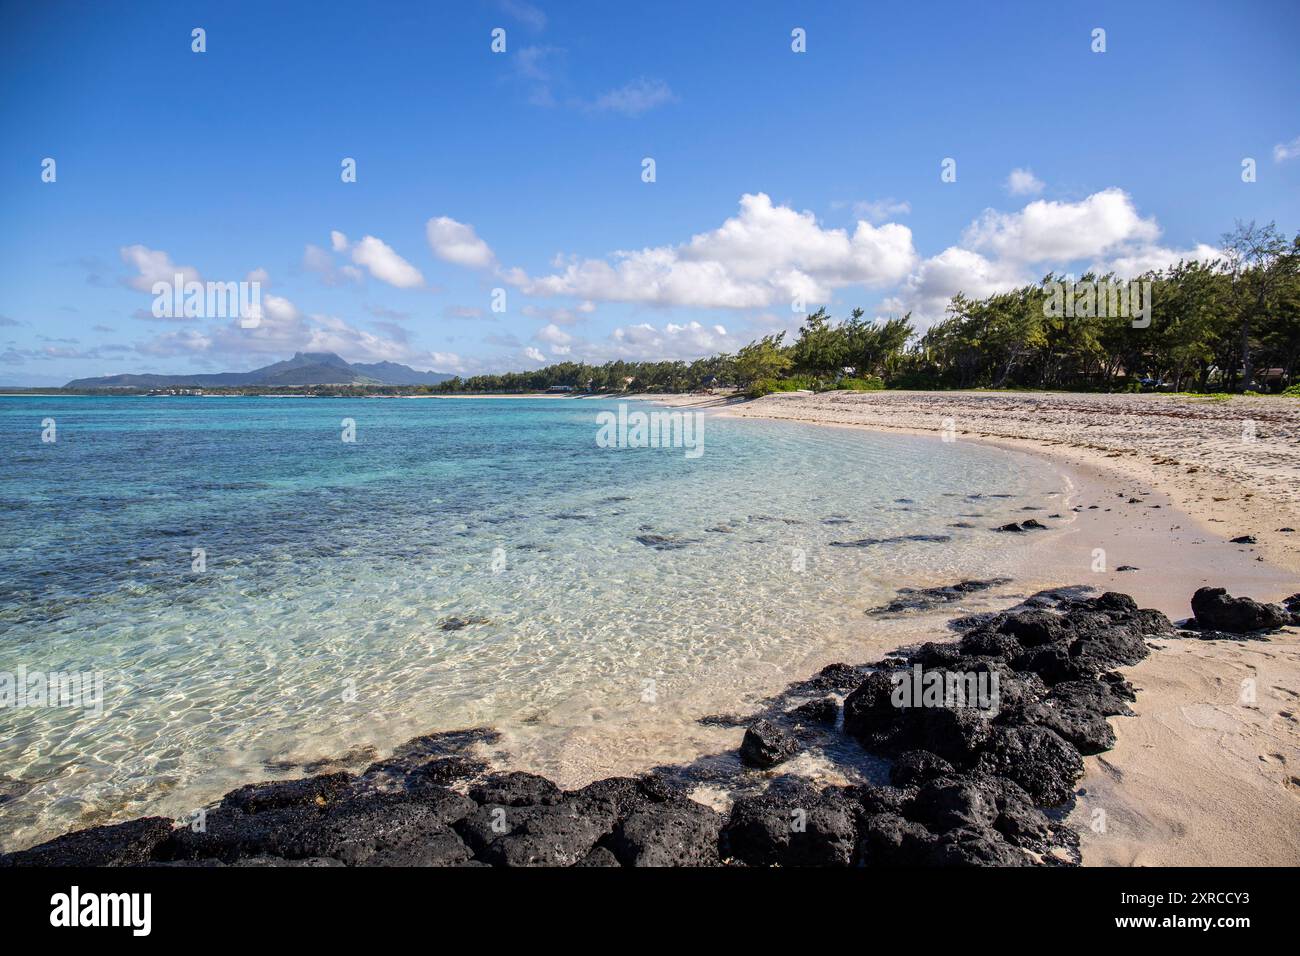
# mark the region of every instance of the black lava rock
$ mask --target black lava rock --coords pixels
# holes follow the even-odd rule
[[[519,771],[491,775],[482,782],[470,788],[469,797],[478,804],[493,804],[511,806],[553,805],[559,803],[563,797],[563,791],[552,782],[541,776]]]
[[[1082,759],[1077,749],[1049,728],[1029,725],[995,728],[979,762],[979,769],[987,773],[1005,776],[1021,786],[1039,805],[1058,806],[1069,800],[1076,782],[1083,774]]]
[[[807,702],[788,711],[788,715],[796,720],[819,724],[834,725],[838,719],[839,711],[839,703],[835,698],[826,697],[821,699]]]
[[[1290,614],[1280,606],[1262,603],[1246,597],[1234,598],[1228,595],[1225,589],[1204,587],[1197,590],[1190,601],[1197,624],[1202,628],[1237,633],[1274,629],[1290,623]]]
[[[733,806],[724,833],[724,844],[733,858],[750,865],[813,866],[848,866],[852,861],[857,839],[857,805],[843,791],[832,789],[821,794],[807,785],[783,791],[739,799]]]
[[[798,751],[799,747],[796,739],[767,720],[759,720],[746,730],[740,749],[740,756],[742,761],[754,767],[765,768],[773,766],[788,759]]]
[[[642,867],[681,866],[695,867],[717,865],[720,859],[718,845],[722,819],[715,811],[687,799],[678,798],[635,811],[617,823],[609,841],[609,847],[622,865]]]
[[[159,817],[147,817],[118,824],[94,827],[64,835],[36,847],[0,857],[0,865],[26,867],[54,867],[75,866],[94,867],[121,866],[146,862],[158,847],[171,836],[173,828],[172,820]]]

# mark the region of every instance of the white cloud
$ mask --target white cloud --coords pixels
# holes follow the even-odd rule
[[[1300,157],[1300,136],[1298,136],[1287,143],[1281,143],[1274,146],[1273,151],[1273,157],[1275,162],[1281,162]]]
[[[330,234],[331,246],[334,252],[342,252],[346,250],[348,246],[348,241],[345,234],[336,230],[332,230]]]
[[[717,324],[708,326],[695,321],[682,324],[667,323],[660,329],[649,323],[641,323],[617,328],[611,333],[609,346],[614,356],[627,359],[691,359],[704,355],[727,351],[733,352],[745,343],[740,338],[729,335],[725,327]],[[595,354],[608,355],[608,348],[594,347]]]
[[[183,283],[201,281],[198,271],[193,266],[179,266],[173,263],[168,253],[160,250],[153,250],[141,244],[121,247],[119,252],[123,262],[135,268],[140,274],[127,280],[128,284],[133,288],[143,292],[152,292],[153,285],[157,282],[173,283],[177,274],[181,275]]]
[[[908,215],[911,211],[910,202],[888,198],[876,200],[867,200],[857,201],[852,204],[852,213],[858,218],[873,223],[880,223],[901,215]]]
[[[698,234],[684,244],[614,252],[606,259],[570,259],[560,273],[532,278],[517,268],[502,275],[529,295],[547,296],[568,295],[591,301],[637,302],[668,306],[755,308],[800,297],[809,302],[827,301],[835,288],[850,285],[884,286],[905,277],[916,259],[909,228],[894,223],[876,227],[860,221],[851,237],[844,229],[822,229],[811,212],[798,212],[786,206],[774,206],[765,193],[743,195],[739,213],[711,232]]]
[[[947,306],[952,296],[960,292],[970,297],[982,297],[1009,290],[1032,281],[1032,277],[1016,265],[994,261],[972,250],[952,246],[935,256],[927,259],[910,275],[898,295],[882,301],[882,312],[898,315],[911,310],[916,326],[925,327],[944,317]]]
[[[1074,260],[1102,255],[1125,243],[1153,242],[1161,232],[1154,220],[1140,218],[1128,194],[1115,187],[1094,194],[1079,202],[1033,201],[1018,213],[1003,213],[987,210],[981,219],[969,227],[963,235],[963,246],[990,251],[998,257],[1013,262],[1027,263]]]
[[[524,349],[524,355],[530,360],[541,363],[545,363],[548,359],[539,349],[529,346]]]
[[[269,286],[271,283],[270,273],[264,268],[259,267],[250,271],[246,276],[246,281],[251,282],[255,282],[262,286]]]
[[[304,315],[292,302],[280,296],[264,295],[262,301],[262,311],[257,327],[245,328],[237,319],[215,324],[205,330],[187,329],[165,333],[135,346],[138,353],[156,356],[201,356],[248,367],[250,359],[258,363],[283,359],[297,351],[337,353],[347,361],[394,361],[424,369],[459,372],[465,365],[454,353],[428,352],[409,346],[404,333],[385,335],[354,327],[339,317],[322,314]]]
[[[495,256],[487,243],[478,236],[472,226],[447,217],[436,217],[428,220],[426,224],[427,239],[433,254],[439,258],[452,263],[473,268],[487,268],[495,262]]]
[[[352,247],[351,257],[355,263],[366,268],[373,277],[399,288],[413,288],[423,285],[423,275],[379,238],[367,235]]]
[[[590,107],[591,110],[601,112],[617,112],[629,116],[636,116],[662,105],[675,102],[677,98],[664,80],[640,77],[619,88],[605,92],[596,98]]]
[[[300,313],[292,302],[282,297],[274,295],[267,295],[262,298],[264,309],[264,314],[277,321],[293,321],[300,317]]]
[[[1101,275],[1113,273],[1119,278],[1133,278],[1146,272],[1165,269],[1181,262],[1223,260],[1227,254],[1220,248],[1199,242],[1191,249],[1177,250],[1154,245],[1145,245],[1125,252],[1107,261],[1094,263],[1089,270]]]
[[[1049,269],[1062,273],[1073,264],[1090,264],[1095,271],[1128,277],[1184,259],[1210,259],[1218,254],[1213,247],[1202,245],[1183,252],[1154,245],[1161,232],[1154,219],[1140,217],[1127,193],[1115,188],[1104,190],[1077,202],[1032,201],[1019,212],[1005,213],[988,210],[965,230],[961,243],[921,262],[895,294],[881,302],[883,312],[897,314],[911,310],[916,327],[923,329],[944,317],[949,300],[958,291],[972,297],[982,297],[1036,282]]]
[[[1031,195],[1036,195],[1042,192],[1045,187],[1044,182],[1037,178],[1029,168],[1016,168],[1011,171],[1005,184],[1006,189],[1012,196]]]
[[[568,347],[572,342],[574,337],[553,324],[548,324],[538,331],[534,337],[537,341],[553,346]]]

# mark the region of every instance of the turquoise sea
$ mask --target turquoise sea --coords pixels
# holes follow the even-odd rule
[[[0,398],[0,672],[93,672],[103,679],[103,709],[14,705],[0,708],[0,839],[9,850],[75,827],[152,812],[181,818],[227,790],[255,779],[300,774],[316,760],[347,754],[361,762],[417,734],[486,724],[503,731],[501,758],[571,783],[693,755],[695,718],[726,709],[773,688],[823,651],[861,638],[864,608],[882,602],[899,586],[945,582],[989,570],[1001,537],[986,530],[1029,505],[1060,503],[1061,475],[1037,459],[970,444],[760,421],[708,417],[698,458],[678,448],[599,447],[597,418],[614,400],[457,400],[30,396]],[[834,544],[909,535],[948,536],[948,541],[889,541],[847,548]],[[347,419],[355,423],[355,442],[343,441]]]

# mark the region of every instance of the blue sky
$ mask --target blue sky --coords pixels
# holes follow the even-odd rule
[[[254,368],[306,348],[457,372],[529,368],[564,359],[687,358],[733,348],[769,330],[798,326],[798,304],[882,316],[911,310],[921,326],[939,316],[953,291],[981,294],[1058,271],[1101,266],[1127,272],[1190,255],[1207,256],[1236,219],[1274,220],[1288,233],[1300,229],[1300,3],[993,4],[561,3],[486,0],[461,3],[6,3],[0,41],[0,210],[0,384],[54,384],[85,375]],[[150,282],[178,270],[196,281],[260,280],[264,312],[255,330],[223,318],[156,319]],[[343,158],[356,159],[357,182],[340,181]],[[206,29],[207,52],[191,51],[193,27]],[[940,182],[943,159],[956,159],[956,182]],[[492,29],[505,29],[506,53],[491,52]],[[806,53],[791,50],[793,28],[806,30]],[[1256,160],[1256,182],[1242,182],[1242,159]],[[1091,51],[1093,29],[1105,29],[1105,53]],[[55,159],[56,181],[42,182],[44,158]],[[493,289],[505,290],[505,312],[492,312]],[[655,182],[642,182],[644,158],[655,160]]]

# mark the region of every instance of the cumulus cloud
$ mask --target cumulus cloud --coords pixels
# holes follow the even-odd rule
[[[730,335],[725,327],[719,324],[707,325],[694,321],[684,323],[666,323],[661,329],[647,322],[616,328],[609,337],[614,356],[629,359],[687,359],[723,351],[734,351],[745,343],[738,338]]]
[[[351,252],[353,262],[367,269],[373,277],[399,288],[413,288],[423,285],[424,279],[420,271],[405,260],[391,247],[376,237],[367,235],[353,246]]]
[[[1036,195],[1043,191],[1045,184],[1033,174],[1029,168],[1017,168],[1012,170],[1007,179],[1005,185],[1006,190],[1013,196]]]
[[[1093,194],[1080,202],[1033,201],[1017,213],[1000,213],[990,210],[967,229],[963,237],[963,245],[978,250],[987,250],[1006,261],[1026,263],[1075,260],[1104,254],[1126,243],[1154,241],[1160,234],[1155,220],[1140,218],[1129,195],[1116,187]]]
[[[566,355],[570,353],[573,336],[561,329],[556,324],[548,324],[534,334],[534,339],[549,346],[552,354],[561,355]]]
[[[154,250],[140,244],[121,247],[119,252],[123,262],[135,268],[139,274],[127,280],[127,284],[138,291],[151,292],[155,282],[173,283],[177,274],[181,274],[183,282],[202,281],[198,272],[193,266],[179,266],[174,263],[167,252],[160,250]]]
[[[1208,261],[1223,256],[1220,250],[1202,243],[1183,251],[1157,245],[1160,229],[1155,219],[1140,216],[1128,194],[1112,187],[1075,202],[1032,201],[1019,212],[1005,213],[988,210],[963,232],[962,242],[920,262],[895,294],[882,302],[882,310],[893,313],[911,311],[916,325],[923,329],[944,316],[949,299],[958,292],[974,297],[982,297],[1035,282],[1049,269],[1060,273],[1077,264],[1081,269],[1127,278],[1185,260]]]
[[[937,255],[924,260],[908,278],[897,295],[882,301],[882,310],[887,313],[912,312],[917,325],[924,327],[943,317],[950,299],[959,292],[971,297],[982,297],[1009,290],[1032,281],[1032,277],[1017,264],[994,261],[974,251],[952,245]]]
[[[488,244],[477,235],[473,227],[444,216],[429,219],[426,224],[426,235],[431,250],[436,257],[455,264],[475,268],[486,268],[494,265],[495,257]]]
[[[560,273],[532,278],[518,268],[502,274],[527,294],[541,296],[571,296],[590,301],[613,301],[712,308],[755,308],[798,298],[811,302],[827,301],[835,288],[855,284],[882,287],[905,277],[916,259],[909,228],[893,223],[877,227],[861,220],[851,235],[844,229],[823,229],[811,213],[775,205],[765,193],[743,195],[739,214],[725,221],[718,229],[696,235],[684,244],[614,252],[604,259],[569,259]]]
[[[544,363],[548,360],[546,357],[538,348],[531,346],[524,348],[524,355],[529,359],[535,362]]]
[[[415,288],[424,285],[424,279],[420,271],[379,238],[367,235],[355,243],[351,243],[345,234],[333,229],[330,234],[331,249],[335,253],[349,254],[353,264],[337,265],[329,252],[310,243],[306,246],[303,258],[303,267],[319,275],[325,286],[337,286],[345,280],[360,281],[363,277],[362,267],[373,277],[398,288]]]

